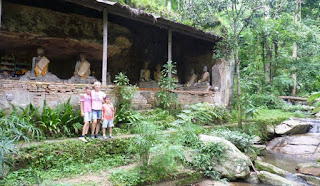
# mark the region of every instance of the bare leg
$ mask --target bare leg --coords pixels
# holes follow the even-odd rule
[[[82,135],[83,137],[86,133],[87,134],[88,129],[89,125],[89,122],[85,122],[84,127],[83,125]]]
[[[112,127],[110,127],[108,128],[109,134],[109,136],[112,136]]]
[[[89,128],[90,124],[90,122],[87,123],[89,124],[87,124],[85,129],[83,130],[85,131],[84,134],[87,135],[88,133]]]
[[[96,128],[95,134],[98,135],[99,133],[101,123],[100,125],[100,119],[97,119],[96,126],[95,130]]]
[[[91,134],[94,135],[95,133],[94,134],[96,127],[97,123],[97,119],[93,119],[91,130]]]
[[[106,128],[103,128],[102,132],[103,130],[103,136],[105,136],[106,130]]]

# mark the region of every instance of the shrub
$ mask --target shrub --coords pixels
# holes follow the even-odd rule
[[[221,137],[229,141],[235,145],[239,150],[246,153],[253,150],[253,148],[251,147],[253,144],[253,140],[255,136],[251,136],[245,133],[245,132],[234,130],[232,131],[228,129],[217,129],[219,130],[215,130],[211,133],[215,136]]]
[[[127,76],[124,73],[120,72],[115,78],[114,82],[115,82],[117,86],[116,89],[119,96],[118,101],[117,109],[118,107],[118,109],[115,115],[115,123],[128,124],[132,124],[137,122],[141,119],[140,118],[138,113],[132,110],[132,103],[134,95],[137,89],[138,88],[129,84],[129,80]]]
[[[222,107],[215,106],[211,104],[205,103],[199,103],[197,104],[191,105],[186,109],[181,111],[181,113],[177,115],[178,119],[180,119],[182,123],[187,122],[189,122],[201,125],[208,125],[221,124],[227,121],[231,116],[228,110]]]
[[[271,94],[265,95],[267,94],[252,94],[250,98],[252,102],[252,104],[256,107],[262,107],[272,109],[279,109],[283,107],[284,107],[285,103],[279,98],[278,97]]]
[[[38,168],[46,170],[63,166],[76,162],[81,163],[81,162],[90,163],[96,159],[103,158],[107,158],[111,155],[116,154],[126,154],[129,144],[129,140],[119,139],[109,141],[91,141],[87,143],[84,143],[80,141],[69,141],[57,143],[49,144],[44,144],[36,146],[26,148],[22,149],[21,153],[16,154],[15,159],[15,168],[24,168],[29,167]]]
[[[174,62],[168,61],[163,67],[161,80],[160,80],[158,84],[161,89],[157,95],[158,100],[157,100],[160,107],[165,109],[169,109],[173,107],[176,107],[177,103],[177,94],[170,91],[170,90],[174,90],[177,87],[175,78],[174,77],[177,73],[176,68],[176,66]],[[173,75],[172,76],[172,77],[169,77],[169,74]]]
[[[195,168],[200,170],[205,176],[210,178],[216,180],[220,179],[221,176],[220,173],[214,170],[214,165],[219,167],[220,162],[225,158],[224,155],[226,150],[224,147],[217,143],[201,143],[197,150],[198,151],[196,155],[194,156],[193,157],[193,165]]]

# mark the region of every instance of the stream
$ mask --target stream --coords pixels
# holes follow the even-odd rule
[[[301,163],[304,163],[320,159],[320,120],[307,118],[305,119],[296,119],[302,121],[308,123],[312,126],[306,134],[298,134],[290,136],[284,136],[275,138],[267,144],[267,151],[264,157],[264,162],[271,164],[284,170],[290,173],[285,177],[288,179],[299,183],[299,185],[309,185],[302,179],[296,176],[295,173],[298,173],[296,169],[297,165]]]

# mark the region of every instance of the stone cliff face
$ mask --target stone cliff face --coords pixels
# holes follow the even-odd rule
[[[51,60],[49,71],[62,79],[69,79],[73,74],[75,64],[79,57],[79,53],[85,53],[89,62],[91,63],[91,70],[97,79],[101,81],[102,41],[103,26],[102,21],[102,13],[97,11],[69,4],[47,5],[41,1],[34,1],[41,4],[33,4],[28,1],[24,5],[11,2],[20,2],[12,0],[6,0],[3,4],[3,21],[0,48],[0,52],[8,54],[14,53],[18,59],[31,63],[31,60],[35,55],[37,47],[41,46],[45,48],[45,56]],[[142,69],[145,62],[149,62],[149,68],[153,79],[153,73],[157,64],[164,65],[167,61],[167,47],[168,31],[154,26],[110,14],[108,26],[108,69],[112,78],[121,71],[127,74],[132,83],[137,83],[139,79],[140,69]],[[191,69],[193,67],[200,78],[203,70],[201,69],[206,65],[211,73],[216,61],[212,59],[214,43],[200,40],[179,33],[173,32],[172,55],[174,62],[177,62],[177,67],[179,79],[182,84],[187,82]],[[214,78],[215,74],[210,75]]]
[[[72,76],[75,64],[81,51],[86,54],[97,77],[101,77],[102,43],[102,34],[103,28],[102,19],[89,17],[82,15],[72,14],[59,12],[48,9],[22,5],[12,3],[4,2],[3,7],[3,22],[2,29],[3,33],[0,36],[1,41],[0,48],[7,53],[14,53],[19,59],[30,61],[35,54],[36,48],[40,46],[44,47],[46,51],[46,55],[51,62],[49,71],[61,78],[67,79]],[[108,58],[127,58],[128,52],[132,44],[132,39],[131,32],[128,28],[109,22],[108,25]]]

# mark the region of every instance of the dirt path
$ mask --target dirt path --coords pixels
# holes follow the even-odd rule
[[[111,186],[112,184],[109,180],[109,179],[111,172],[117,169],[123,169],[121,170],[133,168],[137,165],[135,164],[131,164],[127,165],[111,169],[108,171],[102,171],[98,173],[91,173],[84,175],[77,176],[72,178],[64,178],[59,180],[55,180],[51,183],[54,184],[64,184],[79,185],[77,184],[86,185],[92,185],[107,186]]]

